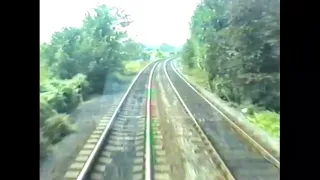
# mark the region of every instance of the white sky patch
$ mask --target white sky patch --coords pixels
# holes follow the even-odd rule
[[[40,0],[40,42],[49,42],[53,33],[60,30],[64,27],[77,27],[81,26],[83,20],[86,12],[100,4],[105,4],[110,7],[119,7],[124,10],[129,14],[134,22],[130,26],[128,29],[129,36],[140,42],[152,45],[155,45],[163,43],[168,43],[174,45],[182,45],[189,36],[189,22],[197,3],[201,0]]]

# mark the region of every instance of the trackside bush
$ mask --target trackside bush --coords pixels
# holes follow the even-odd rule
[[[50,151],[50,145],[61,141],[63,137],[73,132],[74,132],[75,128],[72,123],[69,117],[66,113],[70,112],[79,105],[79,104],[84,98],[82,97],[87,97],[90,92],[90,87],[85,75],[79,74],[68,80],[63,80],[53,79],[45,82],[40,85],[40,89],[42,93],[40,93],[40,145],[41,157],[44,157],[46,153]]]

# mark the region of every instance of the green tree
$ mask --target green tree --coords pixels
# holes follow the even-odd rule
[[[158,48],[156,51],[155,57],[158,58],[163,58],[166,56],[162,53],[164,52],[161,52]]]
[[[191,20],[190,26],[191,36],[184,46],[182,53],[182,59],[184,64],[189,68],[207,72],[208,76],[207,82],[212,91],[216,93],[223,99],[241,104],[247,102],[251,102],[258,106],[261,106],[271,110],[280,111],[280,27],[280,0],[265,1],[259,0],[203,0],[197,7]]]
[[[126,53],[127,59],[129,58],[133,60],[135,60],[143,58],[144,49],[144,45],[140,43],[138,43],[131,39],[129,39],[123,42],[124,46],[124,50]]]
[[[83,21],[82,26],[78,28],[68,27],[60,31],[53,34],[51,41],[40,45],[40,118],[41,154],[43,155],[49,150],[48,146],[58,142],[66,135],[73,132],[72,124],[66,114],[72,111],[82,100],[87,98],[89,94],[96,93],[102,93],[105,87],[105,82],[111,78],[118,80],[122,77],[117,74],[124,72],[124,61],[141,58],[143,53],[143,45],[127,38],[127,34],[124,30],[131,22],[130,17],[117,9],[111,9],[104,5],[96,8],[93,13],[88,13]]]
[[[127,36],[125,31],[120,30],[129,25],[131,21],[127,15],[122,14],[116,9],[110,9],[104,5],[96,8],[94,13],[87,15],[81,28],[65,28],[60,32],[56,32],[53,36],[50,44],[42,46],[41,53],[42,58],[46,61],[54,75],[62,79],[69,79],[80,73],[86,75],[95,92],[102,92],[104,86],[105,78],[114,72],[122,68],[122,59],[135,58],[139,56],[141,51],[141,46],[131,41],[124,41]]]

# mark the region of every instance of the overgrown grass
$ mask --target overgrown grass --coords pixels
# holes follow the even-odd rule
[[[208,73],[197,68],[191,68],[193,69],[188,68],[185,66],[183,66],[183,73],[184,73],[195,82],[199,85],[206,89],[210,91],[210,87],[208,81]]]
[[[123,61],[124,69],[124,75],[129,76],[133,76],[140,72],[149,62],[150,64],[150,61]]]
[[[116,72],[112,74],[114,78],[121,82],[131,82],[132,78],[140,72],[150,61],[123,61],[123,67],[124,67],[122,71],[118,72]]]
[[[248,117],[249,121],[253,123],[259,127],[267,132],[274,137],[280,138],[280,115],[274,112],[268,111],[263,111],[261,112],[255,113],[252,115]]]
[[[263,107],[258,107],[250,103],[237,104],[237,103],[229,101],[225,102],[230,106],[239,110],[244,109],[246,109],[246,113],[245,113],[250,122],[254,124],[262,129],[272,136],[275,137],[279,138],[280,136],[280,114],[273,112],[265,110]],[[186,67],[183,67],[183,73],[185,74],[192,80],[197,84],[207,90],[212,92],[212,90],[211,90],[207,79],[208,75],[207,73],[196,68],[191,69]]]

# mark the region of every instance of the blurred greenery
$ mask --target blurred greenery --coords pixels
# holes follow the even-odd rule
[[[87,100],[92,94],[101,94],[104,90],[106,80],[121,82],[131,81],[131,77],[138,73],[149,61],[151,56],[150,52],[144,51],[144,45],[129,38],[123,28],[127,27],[131,22],[130,17],[118,9],[111,9],[104,5],[96,7],[94,13],[88,13],[83,22],[82,26],[78,28],[72,27],[66,27],[61,31],[54,33],[50,43],[45,43],[40,45],[40,141],[41,157],[43,157],[49,152],[52,145],[59,142],[67,135],[76,130],[68,114],[78,106],[83,100]]]
[[[210,91],[215,93],[222,99],[234,106],[241,107],[250,106],[253,111],[258,112],[262,110],[270,111],[280,114],[280,0],[274,0],[267,1],[257,0],[203,0],[198,5],[191,19],[190,28],[191,37],[188,39],[180,53],[185,72],[191,76],[200,84]],[[275,123],[274,127],[278,125],[279,121],[274,121],[271,116],[266,116],[270,122]],[[259,119],[256,123],[261,123],[260,127],[270,132]],[[266,115],[263,111],[261,117]]]
[[[249,118],[250,121],[255,124],[261,128],[266,130],[269,133],[275,137],[280,137],[280,115],[277,113],[269,111],[261,111],[263,112],[255,113],[251,116]]]

